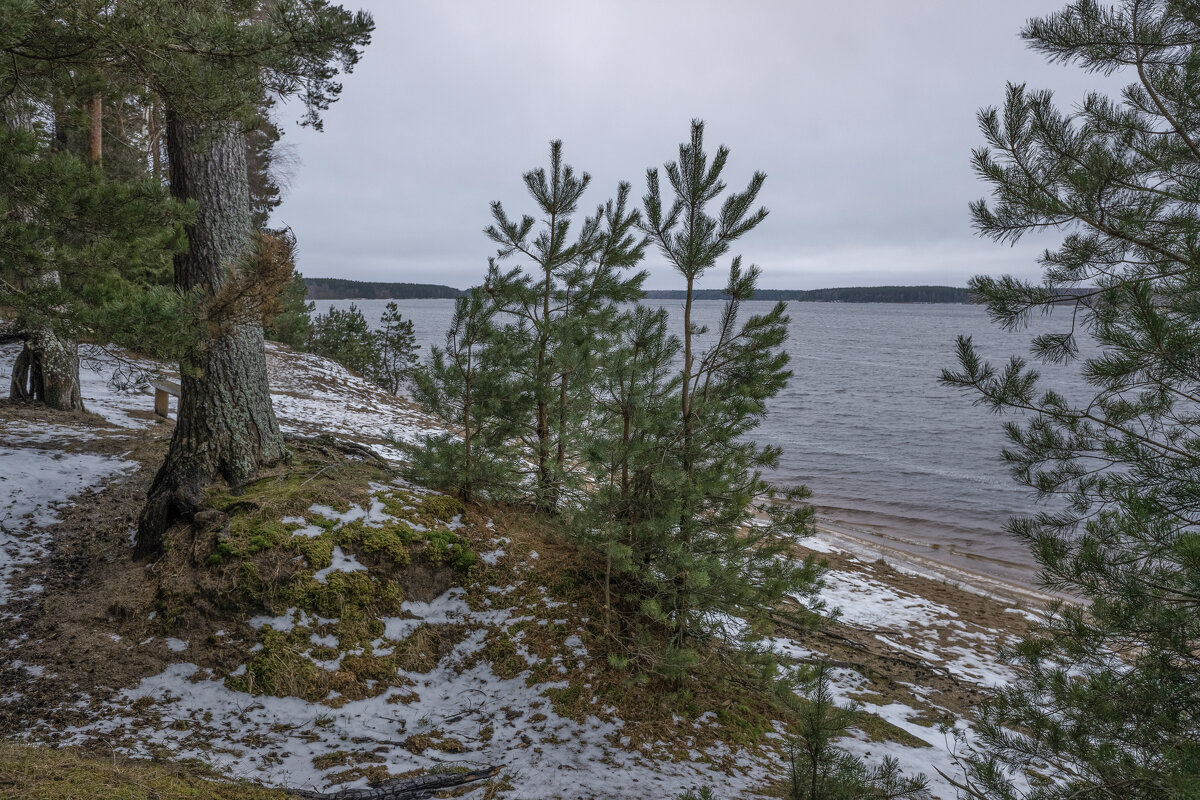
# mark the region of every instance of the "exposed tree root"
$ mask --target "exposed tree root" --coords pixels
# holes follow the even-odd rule
[[[389,463],[372,449],[357,443],[336,439],[330,435],[308,436],[292,433],[284,433],[285,442],[309,445],[327,456],[331,455],[331,450],[346,456],[362,459],[382,468],[390,469]]]

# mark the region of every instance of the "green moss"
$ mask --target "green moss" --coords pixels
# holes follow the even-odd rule
[[[441,494],[428,494],[420,497],[416,505],[419,515],[427,519],[448,522],[465,512],[465,508],[461,502],[455,498]]]
[[[292,604],[310,613],[329,618],[341,618],[350,613],[369,611],[372,616],[390,616],[398,613],[403,599],[403,594],[398,584],[373,578],[366,571],[353,572],[334,572],[328,575],[325,584],[315,580],[310,572],[301,573],[282,591],[282,596]]]
[[[351,674],[359,681],[373,680],[390,686],[395,684],[398,672],[398,668],[391,657],[364,654],[360,655],[346,656],[342,659],[341,669]]]
[[[316,513],[314,516],[307,518],[310,523],[327,531],[331,531],[340,524],[340,520],[326,517]]]
[[[288,545],[304,557],[310,568],[316,570],[323,569],[330,566],[332,562],[332,553],[334,545],[334,537],[325,534],[314,537],[294,537]]]
[[[465,572],[476,562],[476,555],[469,547],[465,541],[452,531],[445,530],[429,531],[426,537],[426,547],[421,554],[432,566],[451,565]]]
[[[255,695],[294,696],[313,702],[321,700],[329,692],[325,685],[326,672],[304,656],[302,648],[306,645],[307,629],[294,629],[290,634],[266,628],[259,632],[259,639],[262,649],[254,653],[247,663],[244,674],[225,678],[225,685],[230,689]]]
[[[412,541],[411,529],[404,525],[395,525],[381,528],[365,528],[361,540],[361,546],[365,552],[379,554],[385,556],[396,566],[403,566],[409,563],[409,558],[408,546]]]
[[[259,597],[263,591],[263,582],[257,565],[252,561],[244,561],[240,564],[237,584],[239,592],[248,597]]]
[[[582,698],[582,687],[572,682],[567,687],[546,689],[543,693],[551,702],[557,714],[566,718],[578,718],[580,710],[579,705]]]
[[[517,652],[516,645],[504,629],[495,629],[486,635],[483,647],[468,659],[467,668],[481,661],[490,663],[492,672],[498,677],[506,680],[514,678],[530,668],[523,657]]]
[[[430,528],[449,522],[466,511],[461,502],[450,496],[438,494],[419,494],[397,489],[379,498],[390,515],[399,519],[415,522]]]
[[[337,531],[336,537],[339,544],[361,552],[383,557],[399,568],[408,564],[410,559],[408,547],[413,540],[413,530],[403,522],[390,524],[377,527],[365,525],[360,519],[344,526]]]
[[[279,509],[283,512],[271,515],[278,517],[299,512],[311,505],[315,491],[327,491],[327,487],[310,485],[309,480],[312,476],[304,464],[283,474],[264,477],[245,486],[237,493],[218,487],[209,490],[209,502],[212,507],[224,512],[249,508],[261,509],[269,507],[272,511]]]
[[[232,546],[227,541],[219,540],[216,545],[213,551],[208,558],[209,565],[218,565],[227,559],[231,559],[237,555]]]
[[[400,490],[394,490],[378,497],[389,515],[399,519],[408,519],[416,513],[416,498],[413,494]]]
[[[340,650],[334,647],[328,646],[317,646],[309,650],[309,657],[316,661],[331,661],[338,658],[341,654]]]

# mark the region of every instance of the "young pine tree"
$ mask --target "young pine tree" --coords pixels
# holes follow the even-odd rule
[[[540,167],[523,175],[526,187],[542,216],[542,228],[535,233],[536,220],[530,215],[511,221],[499,201],[492,204],[493,224],[484,231],[499,247],[495,261],[516,257],[529,260],[528,273],[520,266],[503,275],[493,263],[487,285],[496,302],[521,324],[510,326],[510,334],[523,336],[517,369],[527,382],[531,405],[521,437],[532,454],[535,468],[533,502],[540,510],[551,513],[559,508],[564,490],[571,484],[572,462],[578,461],[579,447],[575,433],[581,430],[597,337],[616,319],[616,305],[641,298],[642,272],[626,278],[624,272],[642,260],[646,241],[635,234],[640,212],[628,209],[629,185],[621,183],[616,200],[599,207],[594,216],[586,218],[573,238],[570,230],[591,177],[563,163],[561,141],[551,142],[549,173]]]
[[[774,607],[785,594],[814,594],[820,570],[812,561],[795,562],[793,544],[809,533],[813,509],[798,502],[808,494],[802,489],[788,491],[779,503],[760,471],[777,463],[779,449],[759,446],[746,438],[765,418],[768,400],[783,389],[791,374],[782,345],[787,340],[786,304],[778,303],[766,314],[752,316],[739,325],[741,304],[752,297],[760,270],[742,268],[740,256],[732,260],[725,292],[728,297],[713,343],[702,351],[696,340],[709,331],[693,322],[694,284],[740,238],[766,218],[766,208],[752,209],[765,176],[756,172],[745,190],[728,194],[715,218],[708,207],[726,189],[721,177],[729,151],[721,146],[710,164],[703,146],[703,123],[694,121],[690,141],[679,146],[679,159],[664,168],[675,197],[665,207],[657,170],[648,170],[644,228],[667,261],[684,277],[687,292],[684,306],[683,357],[679,370],[674,443],[669,454],[677,474],[670,480],[677,493],[673,535],[651,562],[660,582],[659,598],[645,604],[645,611],[671,627],[668,668],[678,679],[695,655],[693,643],[723,633],[727,614],[747,620],[751,633],[767,625]]]
[[[370,378],[377,368],[380,360],[379,342],[362,312],[353,302],[347,309],[330,308],[327,314],[318,314],[313,323],[307,349],[311,352],[335,361],[361,376]]]
[[[598,361],[593,389],[594,421],[589,428],[585,458],[592,471],[593,490],[572,527],[585,545],[602,558],[606,633],[617,640],[634,643],[640,650],[644,638],[638,618],[646,601],[662,605],[660,581],[651,566],[654,555],[664,550],[672,538],[678,510],[678,472],[669,456],[676,431],[674,410],[679,383],[674,367],[680,348],[679,339],[669,334],[667,311],[639,305],[618,318],[618,334]]]
[[[411,379],[418,361],[417,349],[412,321],[403,319],[396,304],[393,300],[387,304],[385,311],[381,316],[379,327],[374,333],[377,347],[377,360],[371,371],[372,380],[390,393],[397,394]]]
[[[1003,110],[985,109],[978,118],[988,145],[973,154],[977,172],[991,186],[993,200],[972,205],[975,227],[1000,242],[1051,227],[1069,231],[1060,245],[1041,256],[1045,277],[1039,285],[1011,278],[975,278],[971,284],[994,320],[1006,328],[1020,327],[1034,313],[1061,312],[1062,329],[1035,339],[1030,353],[1050,369],[1077,368],[1092,388],[1079,403],[1042,386],[1038,372],[1017,356],[1001,368],[985,363],[965,337],[959,340],[959,369],[942,377],[994,411],[1020,410],[1024,421],[1009,423],[1006,457],[1016,479],[1040,497],[1061,500],[1050,510],[1010,521],[1008,530],[1031,548],[1045,586],[1084,601],[1057,606],[1012,655],[1018,678],[995,693],[979,712],[978,743],[967,759],[963,795],[987,800],[1093,798],[1135,799],[1200,797],[1200,432],[1200,360],[1200,272],[1197,268],[1200,72],[1197,67],[1200,13],[1195,3],[1125,0],[1112,7],[1080,0],[1057,13],[1029,22],[1022,35],[1040,53],[1099,73],[1127,71],[1132,81],[1118,101],[1095,93],[1071,113],[1059,110],[1050,94],[1010,85]],[[1080,338],[1091,339],[1090,356],[1081,355]]]
[[[483,289],[476,286],[455,301],[455,309],[443,348],[433,347],[425,366],[413,373],[414,398],[449,427],[448,433],[424,437],[422,445],[410,449],[410,474],[417,482],[451,492],[467,503],[477,500],[511,500],[516,492],[520,454],[512,442],[518,429],[517,421],[527,399],[522,396],[523,386],[511,369],[514,358],[510,339],[496,324],[497,307]]]
[[[836,740],[845,737],[856,720],[855,707],[838,705],[833,695],[829,664],[822,661],[802,676],[800,690],[805,699],[795,701],[796,719],[786,743],[788,770],[785,783],[787,800],[929,800],[928,781],[924,775],[904,777],[895,758],[885,757],[877,766],[870,766],[837,745]]]

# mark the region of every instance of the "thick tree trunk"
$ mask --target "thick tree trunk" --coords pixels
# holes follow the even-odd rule
[[[101,163],[103,152],[103,105],[102,96],[97,94],[90,100],[88,105],[89,121],[88,153],[89,163],[96,165]]]
[[[269,395],[261,324],[239,323],[220,326],[222,332],[191,348],[181,367],[181,394],[176,426],[168,454],[152,486],[139,522],[135,552],[140,558],[161,552],[164,532],[174,521],[191,518],[202,505],[204,485],[219,476],[235,489],[247,483],[261,467],[286,458],[286,451]],[[245,140],[236,124],[194,124],[168,112],[167,141],[171,190],[176,198],[195,201],[199,213],[187,230],[189,250],[175,259],[175,282],[181,290],[199,289],[210,297],[217,292],[250,248],[252,231],[246,172]]]
[[[33,368],[32,354],[27,346],[23,346],[14,364],[11,376],[9,395],[10,400],[14,402],[30,402],[34,401],[31,382],[31,372]]]
[[[10,400],[24,402],[42,402],[52,408],[69,411],[84,410],[81,394],[79,372],[80,363],[75,342],[58,337],[53,331],[45,328],[29,333],[25,346],[14,364],[10,384]]]

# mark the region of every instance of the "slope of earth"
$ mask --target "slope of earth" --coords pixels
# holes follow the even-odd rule
[[[272,396],[283,428],[293,434],[293,464],[266,473],[241,496],[211,491],[211,511],[173,532],[167,556],[151,565],[131,561],[128,544],[140,503],[173,428],[157,420],[135,377],[158,366],[98,350],[88,354],[83,383],[89,414],[68,415],[0,403],[0,641],[0,730],[26,740],[166,760],[197,759],[224,775],[276,786],[329,792],[432,771],[503,767],[497,777],[468,791],[470,797],[595,798],[673,797],[693,786],[711,785],[718,797],[772,796],[780,773],[781,724],[773,721],[769,704],[715,684],[684,699],[666,699],[608,665],[595,597],[571,549],[522,517],[504,509],[470,508],[400,479],[393,469],[399,446],[436,428],[408,402],[380,391],[329,361],[269,344]],[[931,773],[935,798],[955,796],[930,768],[956,773],[951,730],[970,737],[963,718],[983,687],[1007,679],[996,652],[1027,624],[1021,609],[886,564],[814,536],[810,543],[831,565],[823,597],[841,610],[841,621],[818,632],[778,630],[772,644],[790,663],[833,662],[839,698],[860,704],[859,726],[845,746],[861,755],[898,757],[909,770]],[[114,372],[126,378],[123,390],[109,380]],[[344,444],[367,445],[382,459]],[[0,347],[0,366],[16,356]]]

